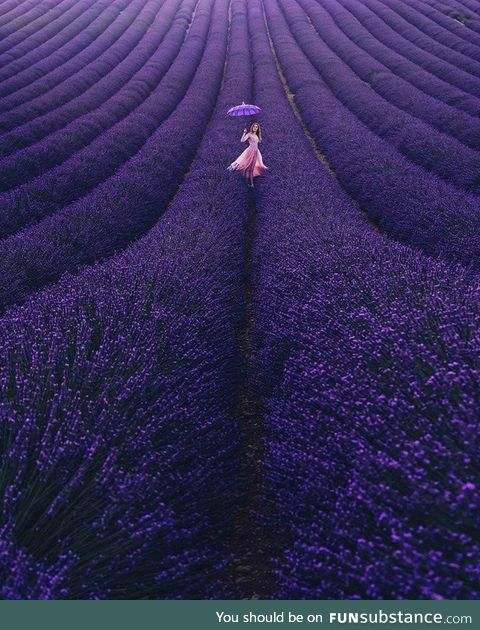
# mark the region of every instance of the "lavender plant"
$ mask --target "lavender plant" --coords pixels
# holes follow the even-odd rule
[[[2,489],[6,499],[2,523],[2,596],[10,598],[139,598],[229,597],[237,595],[235,583],[228,578],[231,555],[227,543],[236,524],[230,517],[235,505],[244,498],[241,425],[234,413],[238,361],[236,339],[242,316],[242,289],[237,280],[243,266],[248,198],[242,181],[232,180],[223,168],[232,148],[229,123],[224,109],[251,89],[246,31],[237,17],[244,8],[243,0],[232,3],[228,64],[217,106],[195,164],[164,217],[143,239],[107,263],[95,265],[75,277],[65,276],[57,286],[42,292],[21,307],[10,309],[0,323],[1,348],[7,361],[1,361],[2,411],[10,420],[3,426]],[[225,3],[215,3],[215,19],[207,45],[210,72],[215,72],[214,60],[224,61],[227,13]],[[29,359],[19,360],[24,351],[31,352]]]
[[[429,5],[429,2],[421,3],[409,3],[410,6],[428,18],[459,38],[467,41],[469,45],[466,48],[464,42],[458,40],[452,43],[453,47],[463,52],[463,50],[472,56],[470,43],[476,46],[480,45],[479,25],[475,31],[472,27],[475,23],[471,21],[477,18],[474,13],[466,7],[449,7],[442,3],[437,3],[433,10]],[[452,18],[456,21],[452,24]],[[434,26],[430,24],[430,29]]]
[[[0,7],[0,156],[0,482],[0,597],[6,599],[298,598],[475,599],[480,597],[478,436],[480,323],[478,199],[476,185],[479,140],[478,7],[473,0],[364,0],[99,0],[4,1]],[[242,122],[225,116],[228,108],[243,101],[259,104],[267,172],[250,190],[239,175],[225,171],[237,149]]]
[[[11,20],[15,18],[16,13],[21,12],[21,11],[25,12],[27,6],[30,7],[32,6],[32,0],[6,0],[2,4],[0,8],[0,25],[3,26]]]
[[[295,94],[295,101],[306,124],[322,149],[343,186],[380,228],[396,239],[435,256],[474,266],[478,265],[480,243],[475,226],[480,216],[478,212],[478,197],[453,190],[437,177],[412,164],[387,143],[371,132],[336,99],[307,59],[292,36],[285,18],[277,4],[266,2],[271,32],[279,60],[291,89]]]
[[[254,253],[258,389],[263,400],[268,477],[278,516],[270,523],[272,536],[285,542],[277,557],[278,598],[421,598],[475,598],[479,597],[478,490],[478,366],[480,310],[478,275],[435,261],[375,232],[314,153],[293,113],[277,74],[259,1],[249,2],[249,22],[255,62],[255,98],[266,106],[264,127],[269,129],[271,176],[263,181],[257,197],[257,240]],[[269,0],[265,2],[270,27],[279,5]]]
[[[20,28],[9,34],[0,42],[0,62],[4,64],[24,55],[36,47],[40,48],[43,43],[47,41],[47,50],[51,45],[50,40],[59,32],[65,28],[69,27],[72,21],[81,16],[82,12],[90,9],[93,3],[89,0],[82,0],[78,2],[71,0],[63,0],[46,11],[47,7],[42,7],[44,13],[26,25],[23,15]],[[43,54],[41,49],[39,55]]]
[[[478,145],[478,133],[476,117],[479,111],[477,98],[468,94],[433,75],[393,50],[369,32],[373,25],[381,32],[380,25],[373,21],[369,21],[369,17],[375,18],[363,5],[345,0],[344,9],[325,1],[325,7],[348,38],[391,71],[383,74],[373,74],[367,78],[373,88],[389,100],[397,104],[417,117],[460,140],[465,144],[474,148]],[[453,117],[451,107],[457,110]],[[313,13],[309,11],[309,15],[313,18]]]
[[[177,53],[185,35],[193,0],[186,3],[186,11],[181,13],[169,37],[157,48],[156,52],[140,71],[140,75],[127,84],[122,91],[102,107],[74,120],[68,125],[30,147],[0,161],[1,190],[9,190],[31,180],[52,169],[59,164],[63,166],[63,186],[73,186],[71,179],[76,176],[76,188],[87,192],[88,173],[82,172],[77,164],[76,168],[66,161],[73,154],[75,160],[95,160],[97,177],[102,181],[125,161],[129,151],[134,154],[159,125],[173,110],[184,95],[202,55],[209,23],[209,0],[205,0],[203,9],[196,14],[196,22],[184,47]],[[40,186],[45,187],[46,181],[40,180]],[[66,178],[65,173],[70,173],[70,179]]]
[[[430,37],[424,37],[419,30],[415,28],[385,4],[376,0],[367,0],[365,4],[383,21],[383,30],[396,33],[400,31],[402,35],[395,47],[399,52],[420,65],[430,72],[467,92],[479,97],[480,92],[479,73],[478,66],[473,60],[469,61],[459,53],[440,45],[434,45]]]
[[[465,41],[463,36],[457,34],[460,25],[456,24],[451,28],[445,30],[444,23],[439,25],[423,14],[421,1],[414,7],[391,0],[386,0],[385,4],[422,34],[415,38],[415,43],[435,54],[446,59],[450,62],[478,76],[478,69],[472,61],[480,61],[480,53],[478,49],[479,40],[474,34],[470,34],[476,43],[472,45]]]
[[[362,68],[366,72],[357,76],[358,63],[349,59],[361,59],[361,52],[344,37],[327,12],[320,9],[315,1],[304,3],[316,7],[314,23],[321,38],[317,37],[308,21],[308,17],[292,2],[283,0],[279,3],[284,8],[293,33],[300,46],[333,93],[359,120],[380,137],[396,148],[412,162],[438,175],[443,179],[463,189],[480,192],[480,157],[477,153],[446,134],[441,133],[379,96],[364,79],[377,73],[385,72],[385,68],[374,62],[366,54]],[[451,118],[456,118],[456,112],[452,111]],[[452,200],[455,194],[452,190]]]
[[[67,44],[58,51],[58,56],[52,60],[48,57],[37,64],[33,64],[23,72],[16,72],[9,80],[4,79],[2,83],[2,92],[4,96],[0,102],[0,113],[23,104],[50,89],[92,61],[117,40],[131,23],[132,16],[129,12],[137,5],[142,6],[140,2],[135,2],[128,0],[119,0],[118,4],[108,5],[105,11],[98,20],[100,33],[94,39],[94,47],[88,45],[89,37],[86,37],[87,43],[87,48],[79,52],[79,43],[82,47],[85,36],[90,34],[85,30],[82,34],[82,38],[73,38],[70,48]],[[40,69],[41,77],[36,73]],[[63,52],[68,53],[63,58]],[[125,8],[125,14],[121,13]]]
[[[3,135],[0,152],[2,158],[30,145],[36,145],[30,151],[22,152],[12,159],[19,161],[19,170],[24,161],[39,151],[48,156],[52,145],[60,145],[74,151],[71,146],[80,148],[112,126],[127,117],[129,113],[141,105],[151,92],[155,90],[168,68],[168,62],[173,60],[183,42],[186,25],[191,17],[191,5],[187,2],[171,25],[179,4],[179,0],[173,0],[162,5],[162,11],[158,12],[158,7],[151,4],[135,18],[133,25],[137,27],[129,34],[135,37],[133,44],[129,36],[123,38],[125,58],[118,64],[118,56],[123,50],[114,50],[112,56],[112,71],[108,72],[109,66],[103,58],[86,73],[87,82],[83,83],[83,74],[77,73],[64,93],[65,84],[49,93],[45,101],[51,105],[59,96],[61,100],[76,86],[77,95],[79,85],[85,88],[85,92],[76,98],[69,100],[67,95],[67,103],[42,116],[37,98],[33,108],[38,110],[35,119]],[[105,74],[89,88],[90,78]],[[67,139],[53,133],[62,128]],[[145,36],[145,41],[137,42],[138,32]],[[59,157],[69,156],[67,150]],[[163,41],[170,27],[171,31]],[[50,137],[40,143],[46,136]]]
[[[61,29],[57,35],[53,37],[49,37],[45,43],[39,45],[32,50],[26,44],[15,46],[12,51],[0,56],[2,67],[0,77],[12,75],[12,71],[18,70],[19,71],[36,63],[46,56],[57,58],[61,54],[65,52],[62,49],[66,43],[74,39],[78,38],[83,41],[84,37],[84,32],[88,34],[90,25],[97,18],[102,15],[106,7],[105,0],[83,8],[80,14],[74,15],[72,20],[69,25]]]

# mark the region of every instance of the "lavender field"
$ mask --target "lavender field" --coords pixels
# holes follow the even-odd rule
[[[0,0],[0,396],[1,442],[0,599],[480,599],[480,0]],[[261,106],[262,154],[269,171],[251,187],[225,167],[246,147],[239,142],[243,128],[254,120],[227,117],[227,109],[244,101]]]

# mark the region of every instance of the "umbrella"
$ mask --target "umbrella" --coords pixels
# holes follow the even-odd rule
[[[243,101],[241,105],[235,106],[229,109],[227,113],[230,116],[238,117],[239,116],[248,116],[256,114],[260,112],[261,108],[255,105],[250,104],[246,104]]]

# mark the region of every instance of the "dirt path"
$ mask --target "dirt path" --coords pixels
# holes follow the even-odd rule
[[[245,491],[242,502],[235,517],[235,528],[232,546],[234,557],[233,570],[235,583],[245,599],[264,599],[274,596],[275,590],[272,562],[272,541],[266,530],[264,517],[269,504],[265,501],[264,484],[265,475],[263,467],[264,457],[263,431],[261,402],[255,392],[254,371],[254,360],[255,312],[253,300],[253,251],[255,239],[256,217],[255,192],[249,190],[249,211],[246,235],[246,246],[243,285],[244,309],[243,324],[238,334],[238,345],[241,358],[239,392],[236,414],[243,424],[243,477],[241,486]]]

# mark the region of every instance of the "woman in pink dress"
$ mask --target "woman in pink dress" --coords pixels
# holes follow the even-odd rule
[[[249,186],[253,188],[253,183],[254,177],[264,174],[269,169],[264,164],[258,145],[262,141],[261,130],[259,123],[252,123],[249,133],[245,127],[241,140],[242,143],[248,141],[249,145],[241,154],[227,169],[230,171],[241,171],[247,180]]]

